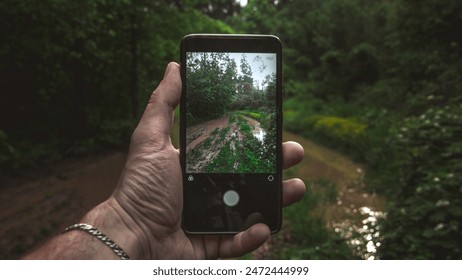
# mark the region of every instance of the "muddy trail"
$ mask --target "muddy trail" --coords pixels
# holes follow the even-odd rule
[[[239,168],[246,168],[245,161],[243,157],[244,153],[249,154],[253,152],[243,147],[250,141],[254,141],[263,150],[265,137],[266,133],[257,120],[238,113],[230,113],[222,117],[192,126],[187,129],[186,150],[187,172],[194,173],[219,172],[238,172]],[[223,162],[223,157],[226,157],[226,163]]]
[[[108,154],[76,159],[61,163],[50,171],[44,170],[42,175],[35,175],[33,179],[23,179],[15,183],[9,183],[5,185],[0,185],[0,241],[0,259],[17,259],[26,252],[33,249],[41,244],[52,235],[60,233],[65,227],[78,222],[83,215],[95,206],[106,199],[112,192],[116,185],[126,159],[125,153],[119,152],[112,152]]]
[[[223,148],[225,142],[230,141],[236,128],[236,124],[230,124],[229,115],[222,116],[223,117],[205,122],[191,127],[187,129],[187,136],[186,143],[188,172],[193,172],[195,173],[204,172],[206,168],[213,160]],[[221,135],[218,134],[219,131],[223,131]]]
[[[22,180],[15,184],[0,185],[0,249],[0,259],[16,259],[26,252],[38,246],[51,236],[60,233],[66,226],[78,222],[83,214],[108,197],[116,185],[126,159],[126,154],[122,152],[113,152],[107,154],[77,159],[63,163],[44,175],[26,180]],[[315,144],[308,140],[290,133],[284,133],[284,140],[293,140],[303,144],[305,151],[305,157],[302,163],[295,168],[291,175],[307,180],[324,177],[337,183],[339,196],[336,203],[327,206],[322,210],[328,225],[333,230],[340,231],[346,238],[361,230],[367,234],[367,230],[363,230],[364,220],[374,220],[374,214],[383,207],[383,200],[378,196],[368,193],[360,182],[362,174],[362,167],[334,151]],[[252,255],[256,258],[263,259],[268,258],[268,252],[271,248],[271,240]],[[348,242],[355,244],[361,242],[351,237]],[[283,230],[279,235],[285,234]],[[357,244],[363,246],[367,244]]]

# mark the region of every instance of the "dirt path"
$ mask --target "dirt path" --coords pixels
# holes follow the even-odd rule
[[[222,129],[228,126],[229,120],[229,114],[220,118],[208,121],[188,128],[187,133],[189,135],[191,135],[191,139],[186,139],[187,145],[187,151],[194,149],[195,147],[209,137],[212,132],[216,129]]]
[[[126,158],[125,153],[117,152],[95,158],[80,159],[57,168],[53,175],[0,189],[0,249],[0,259],[17,259],[25,252],[43,242],[47,237],[69,225],[78,222],[82,215],[109,196],[116,185]]]
[[[241,130],[239,124],[240,119],[249,126],[254,136],[261,142],[263,142],[264,136],[264,132],[258,121],[240,114],[235,116],[233,121],[229,121],[232,114],[228,114],[223,117],[205,122],[194,126],[187,129],[186,150],[187,172],[196,173],[206,172],[212,163],[221,166],[213,161],[226,149],[230,149],[230,155],[234,162],[233,166],[226,166],[225,169],[230,172],[237,169],[240,163],[236,156],[238,152],[238,147],[242,147],[245,136]]]
[[[28,181],[6,188],[0,186],[0,248],[0,259],[15,259],[19,257],[25,252],[35,247],[51,235],[59,232],[66,226],[77,222],[82,215],[110,195],[116,185],[127,156],[119,151],[107,155],[84,159],[80,159],[57,168],[54,175]],[[290,133],[284,133],[284,141],[293,140],[301,143],[305,150],[305,157],[303,162],[294,169],[291,176],[299,177],[305,180],[315,180],[319,178],[327,178],[337,183],[339,196],[336,203],[319,210],[325,217],[328,224],[333,230],[344,231],[340,233],[346,238],[355,231],[362,231],[366,237],[369,233],[363,229],[364,220],[373,221],[374,217],[383,206],[383,199],[367,192],[361,183],[362,167],[354,163],[346,157],[303,138]],[[265,258],[265,251],[269,248],[265,246],[254,254],[257,258]],[[351,239],[352,243],[364,242],[360,240]]]

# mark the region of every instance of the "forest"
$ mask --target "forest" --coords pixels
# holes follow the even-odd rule
[[[376,259],[462,259],[462,20],[462,0],[375,0],[250,0],[245,4],[230,0],[121,0],[117,1],[97,0],[72,1],[60,0],[25,1],[3,0],[0,4],[0,91],[0,187],[12,177],[18,177],[40,166],[57,165],[66,159],[113,149],[126,149],[132,132],[152,91],[161,80],[167,61],[179,61],[179,44],[183,36],[192,33],[234,33],[275,34],[283,42],[284,133],[302,137],[347,156],[364,167],[361,184],[368,192],[385,198],[384,214],[373,221],[374,235],[378,240],[374,249]],[[302,202],[284,211],[288,232],[274,237],[271,258],[346,259],[365,257],[355,253],[366,240],[351,246],[339,232],[329,227],[318,212],[320,201],[334,202],[341,194],[331,178],[304,179],[309,189]],[[235,118],[261,114],[261,106],[243,108],[235,104],[240,113]],[[198,114],[193,116],[195,124],[207,120]],[[294,171],[288,170],[286,176],[294,176]],[[227,109],[215,115],[220,117]]]

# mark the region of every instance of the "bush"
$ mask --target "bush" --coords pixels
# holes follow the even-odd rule
[[[366,121],[352,116],[359,115],[358,110],[352,106],[345,106],[345,104],[338,104],[334,103],[328,106],[317,98],[311,96],[307,96],[304,101],[297,98],[292,98],[286,101],[284,105],[284,124],[287,129],[311,139],[347,153],[357,159],[364,159],[363,148],[365,140],[368,134],[369,125]]]
[[[315,118],[313,127],[321,133],[325,135],[326,137],[334,139],[339,140],[345,143],[350,143],[359,137],[363,135],[367,126],[365,124],[361,123],[354,119],[350,118],[343,118],[332,116],[320,116]]]
[[[403,122],[394,126],[391,144],[395,147],[398,157],[389,160],[396,161],[395,172],[395,183],[393,201],[388,210],[388,218],[382,221],[383,225],[383,244],[380,249],[381,258],[400,259],[462,259],[462,234],[460,229],[462,225],[462,175],[462,140],[460,136],[462,132],[462,105],[448,105],[443,107],[429,109],[419,116],[406,118]]]

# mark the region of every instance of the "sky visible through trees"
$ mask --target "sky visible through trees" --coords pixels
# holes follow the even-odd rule
[[[274,54],[267,54],[261,53],[257,54],[253,53],[245,53],[246,59],[250,67],[252,72],[253,84],[259,86],[257,87],[262,87],[262,83],[263,83],[267,75],[274,75],[276,72],[276,65],[275,58]],[[235,60],[238,63],[242,60],[242,53],[232,53],[232,52],[228,54],[230,58]],[[242,75],[241,69],[237,67],[238,74]]]

